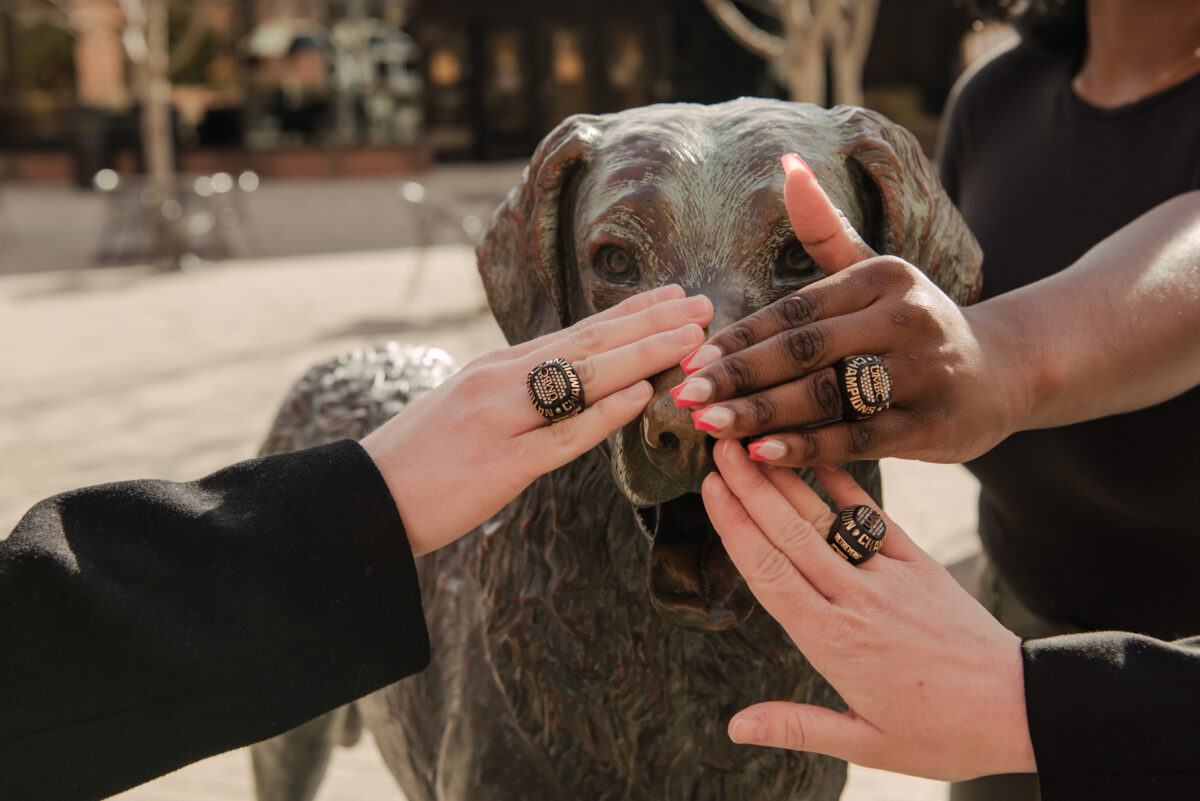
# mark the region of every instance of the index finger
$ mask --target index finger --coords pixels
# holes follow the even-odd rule
[[[701,493],[706,511],[730,558],[756,598],[773,617],[791,633],[792,620],[810,620],[830,605],[825,596],[807,580],[791,559],[768,538],[746,510],[742,502],[731,490],[719,473],[712,472],[704,480]]]
[[[512,357],[522,357],[551,343],[562,339],[563,331],[570,331],[624,318],[650,310],[669,301],[682,301],[686,299],[686,291],[678,284],[670,284],[636,294],[615,305],[601,311],[576,323],[568,328],[548,333],[534,339],[511,346],[503,353]]]

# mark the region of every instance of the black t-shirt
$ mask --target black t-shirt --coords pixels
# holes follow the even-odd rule
[[[1171,639],[1200,633],[1200,525],[1193,506],[1200,483],[1200,390],[1195,389],[1155,407],[1060,428],[1019,432],[967,466],[981,480],[980,533],[986,553],[1020,598],[1035,612],[1089,629],[1122,629]],[[1022,286],[1070,265],[1093,245],[1162,201],[1200,186],[1200,75],[1136,103],[1107,111],[1080,101],[1069,86],[1078,58],[1021,45],[994,58],[963,86],[949,113],[940,164],[943,181],[984,250],[984,299]]]

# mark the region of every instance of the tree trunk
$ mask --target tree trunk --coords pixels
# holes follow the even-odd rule
[[[879,0],[858,0],[842,19],[835,36],[832,49],[833,77],[833,102],[839,104],[862,105],[864,100],[862,74],[872,39],[878,7]]]
[[[862,103],[862,70],[871,41],[879,0],[771,0],[783,28],[783,36],[776,36],[760,29],[741,12],[732,0],[704,0],[705,5],[724,30],[742,47],[773,64],[783,72],[791,100],[823,105],[827,104],[827,54],[832,68],[833,102],[858,105]]]
[[[785,45],[785,66],[790,100],[797,102],[806,102],[821,105],[826,104],[825,37],[823,8],[818,8],[815,13],[810,0],[782,0],[781,13]],[[829,0],[814,0],[818,3]]]

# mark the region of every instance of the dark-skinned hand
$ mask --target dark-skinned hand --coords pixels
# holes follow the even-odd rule
[[[1004,343],[1012,338],[990,331],[987,321],[975,321],[914,266],[896,257],[876,255],[829,200],[812,173],[797,156],[785,156],[785,199],[796,238],[827,276],[718,332],[681,364],[689,377],[673,391],[677,405],[693,407],[696,426],[718,438],[756,438],[749,444],[752,458],[780,466],[826,465],[890,456],[938,462],[961,462],[984,453],[1012,431],[1024,398],[1020,356]],[[860,354],[880,355],[890,373],[893,390],[891,407],[863,421],[843,422],[843,404],[833,366],[840,359]]]

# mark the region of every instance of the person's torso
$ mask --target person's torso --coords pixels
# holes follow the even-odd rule
[[[1200,388],[1151,408],[1060,428],[1019,432],[968,466],[981,482],[980,533],[989,557],[1025,603],[1047,617],[1070,620],[1086,628],[1114,628],[1172,637],[1200,632],[1200,520],[1190,508],[1200,477]],[[984,299],[1029,283],[1068,266],[1103,238],[1170,197],[1200,187],[1200,75],[1139,103],[1112,110],[1097,109],[1080,101],[1071,90],[1072,60],[1037,55],[1022,47],[998,57],[965,88],[950,123],[951,143],[944,157],[949,190],[984,250]]]

